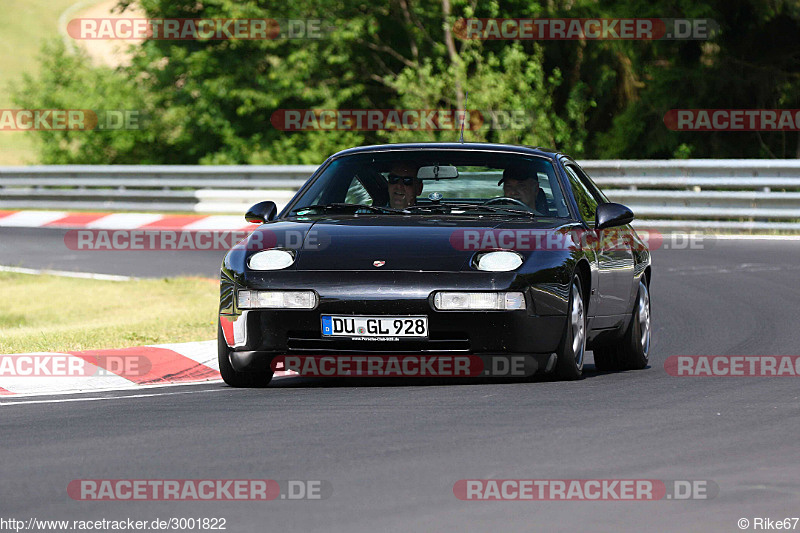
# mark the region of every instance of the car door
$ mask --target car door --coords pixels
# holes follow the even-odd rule
[[[628,227],[609,228],[597,231],[594,228],[597,205],[608,201],[594,185],[585,173],[576,163],[566,160],[564,165],[583,222],[598,236],[593,242],[593,247],[597,255],[598,265],[597,308],[595,316],[609,316],[622,315],[628,312],[634,268],[634,259]]]

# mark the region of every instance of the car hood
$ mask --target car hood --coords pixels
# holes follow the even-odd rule
[[[257,232],[263,232],[260,237],[252,237],[264,245],[256,248],[258,243],[254,242],[251,250],[280,246],[295,249],[297,254],[293,269],[309,271],[332,270],[358,270],[459,271],[467,269],[476,249],[463,246],[463,235],[465,231],[517,228],[544,230],[560,226],[564,221],[547,218],[532,220],[525,219],[471,218],[460,216],[384,216],[359,215],[355,216],[324,217],[306,221],[283,220],[263,225]]]

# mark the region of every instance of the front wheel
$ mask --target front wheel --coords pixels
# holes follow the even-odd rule
[[[262,388],[267,386],[273,377],[273,371],[245,372],[240,372],[235,370],[231,364],[229,356],[230,350],[225,340],[223,332],[220,324],[218,324],[218,360],[220,373],[225,383],[232,387],[243,388]]]
[[[557,377],[563,380],[576,380],[582,378],[583,372],[586,338],[586,314],[581,282],[579,277],[575,275],[572,281],[569,302],[566,330],[560,346],[557,353],[556,372]]]
[[[594,352],[596,370],[632,370],[643,369],[648,365],[651,336],[651,324],[650,301],[648,288],[644,281],[640,281],[636,303],[634,307],[629,325],[623,337],[611,344],[595,347]]]

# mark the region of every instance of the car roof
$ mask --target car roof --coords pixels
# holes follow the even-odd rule
[[[452,143],[430,142],[428,143],[407,143],[374,145],[351,148],[336,153],[330,158],[335,158],[360,153],[395,151],[428,150],[496,151],[500,152],[542,156],[557,159],[562,153],[543,148],[505,144],[485,143]]]

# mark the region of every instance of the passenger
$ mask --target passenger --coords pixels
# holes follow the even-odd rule
[[[521,167],[511,167],[504,170],[503,176],[497,185],[503,185],[503,196],[520,201],[530,207],[533,207],[538,213],[543,214],[549,213],[546,196],[543,190],[539,187],[538,176],[534,170]]]
[[[417,175],[419,167],[415,164],[408,162],[398,162],[393,165],[388,175],[389,206],[396,209],[403,209],[415,205],[416,197],[421,194],[423,187],[422,180],[418,179]]]

